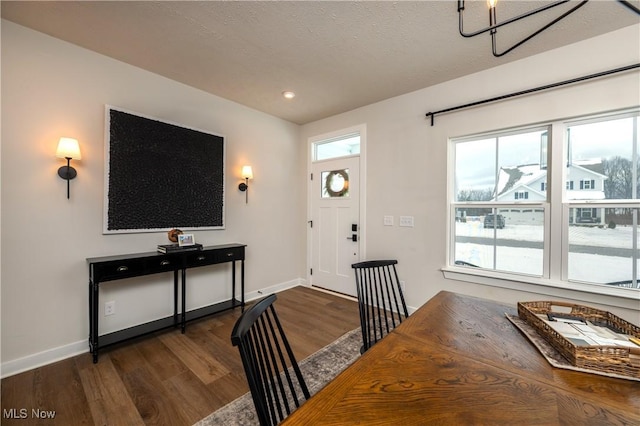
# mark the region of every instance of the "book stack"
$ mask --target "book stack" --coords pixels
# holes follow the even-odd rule
[[[197,244],[179,246],[181,245],[177,244],[157,245],[157,251],[161,253],[169,253],[189,251],[195,251],[202,250],[203,248],[202,244],[195,243]]]

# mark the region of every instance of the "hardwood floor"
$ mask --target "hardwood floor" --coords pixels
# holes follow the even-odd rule
[[[185,335],[178,330],[167,331],[131,341],[101,351],[98,364],[94,364],[88,353],[3,379],[1,385],[2,425],[191,425],[248,391],[247,385],[238,351],[230,342],[231,331],[241,311],[237,309],[188,324]],[[358,306],[356,301],[304,287],[297,287],[279,293],[275,306],[297,358],[301,360],[335,340],[345,333],[359,326]],[[38,419],[36,415],[46,416],[55,410],[55,418]]]

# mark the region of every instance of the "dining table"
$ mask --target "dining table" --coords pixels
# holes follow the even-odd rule
[[[581,425],[640,425],[640,381],[624,379],[553,367],[531,342],[505,315],[517,315],[516,306],[441,290],[283,421],[282,425]]]

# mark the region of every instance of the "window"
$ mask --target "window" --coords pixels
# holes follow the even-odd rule
[[[551,286],[571,282],[599,285],[602,292],[615,287],[640,288],[640,236],[638,224],[640,207],[640,173],[639,110],[633,110],[620,114],[585,118],[564,122],[553,122],[543,127],[518,129],[451,140],[452,158],[450,215],[465,215],[466,222],[451,222],[449,264],[472,269],[476,273],[507,277],[515,273],[520,281],[529,276],[548,281]],[[561,261],[551,261],[551,253],[561,254]],[[549,230],[562,228],[562,233]]]
[[[580,189],[582,190],[595,189],[595,180],[593,179],[589,180],[581,180],[580,183]]]
[[[323,171],[321,174],[321,186],[322,184],[321,194],[322,198],[337,198],[342,197],[346,198],[349,197],[349,168],[345,169],[328,171]]]
[[[455,141],[455,174],[452,213],[466,216],[466,222],[456,222],[453,234],[453,260],[465,262],[485,269],[542,276],[544,271],[544,259],[542,249],[544,234],[544,217],[547,201],[544,193],[534,195],[520,189],[533,185],[539,186],[539,181],[548,181],[546,167],[531,163],[530,158],[539,159],[541,149],[546,150],[548,127],[520,131]],[[522,211],[521,203],[531,203],[527,212]]]
[[[314,160],[317,161],[335,158],[345,157],[360,154],[360,134],[356,133],[322,141],[314,144]]]
[[[639,118],[637,113],[598,119],[589,119],[572,122],[567,125],[566,149],[568,156],[567,178],[572,175],[580,180],[580,191],[568,191],[565,207],[567,212],[566,230],[568,242],[567,265],[567,279],[609,285],[639,288],[639,247],[638,225],[640,164],[638,156],[640,147],[638,124]]]

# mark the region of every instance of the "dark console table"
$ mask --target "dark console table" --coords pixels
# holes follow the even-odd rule
[[[240,306],[244,311],[244,276],[245,244],[227,244],[205,247],[201,250],[166,253],[151,252],[101,257],[87,258],[89,269],[89,309],[90,327],[89,346],[93,356],[93,362],[97,363],[99,349],[139,336],[167,328],[180,326],[184,334],[186,322]],[[121,279],[159,273],[174,272],[174,311],[172,316],[156,320],[99,336],[98,326],[99,322],[99,289],[101,283]],[[232,262],[232,299],[186,312],[186,269],[228,262]],[[241,301],[235,298],[236,280],[236,261],[240,261],[241,273]],[[178,291],[179,276],[182,290]],[[178,307],[179,293],[181,302],[180,310]]]

